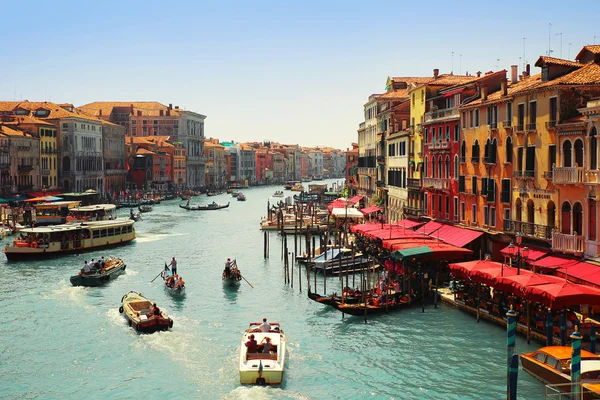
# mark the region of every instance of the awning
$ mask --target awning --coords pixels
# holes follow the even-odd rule
[[[515,276],[519,274],[527,275],[533,272],[522,269],[520,271],[516,268],[510,267],[510,266],[498,263],[494,263],[495,265],[489,268],[485,268],[474,271],[470,274],[471,281],[484,284],[490,286],[495,286],[496,280],[503,278],[501,277]]]
[[[529,272],[526,274],[521,273],[520,275],[506,276],[496,279],[495,288],[503,291],[512,293],[518,296],[520,296],[525,287],[531,286],[535,286],[554,283],[563,283],[565,279],[554,276],[534,273],[529,273]],[[521,270],[522,273],[525,270]]]
[[[422,222],[416,221],[408,219],[403,219],[391,224],[393,225],[408,228],[412,228],[425,224]]]
[[[563,283],[531,286],[524,289],[524,293],[526,298],[531,301],[536,301],[544,304],[554,309],[558,309],[571,306],[583,304],[596,305],[600,305],[600,290],[587,286],[566,281]]]
[[[348,200],[349,205],[350,204],[354,204],[360,201],[365,196],[357,195],[359,196],[355,196]]]
[[[467,278],[475,271],[479,269],[483,269],[501,265],[501,264],[492,261],[486,260],[475,260],[459,263],[453,263],[448,265],[449,268],[453,275],[454,276],[460,278]]]
[[[416,247],[397,251],[392,254],[392,257],[398,260],[402,260],[405,258],[422,258],[433,253],[428,246],[422,246],[420,247]]]
[[[568,265],[560,268],[555,271],[557,275],[579,283],[590,284],[594,286],[600,287],[600,267],[590,263],[584,262],[580,262],[576,264],[568,266]]]
[[[376,206],[370,206],[360,210],[360,212],[364,214],[365,215],[374,213],[383,211],[382,210],[382,209]]]
[[[549,254],[549,251],[547,250],[533,248],[529,248],[529,253],[527,257],[525,259],[530,262],[537,260]],[[501,250],[501,254],[502,254],[507,257],[511,257],[511,255],[509,249],[510,246],[508,246]],[[515,246],[515,256],[517,253],[518,248],[519,250],[519,246]],[[523,247],[520,247],[521,253],[523,252]]]
[[[419,232],[429,235],[434,232],[441,228],[444,224],[434,221],[429,221],[423,226],[419,228],[418,229]]]
[[[28,192],[27,194],[32,197],[37,197],[54,196],[59,195],[62,193],[59,191],[45,190],[47,191],[40,191]]]
[[[580,260],[565,257],[556,255],[551,255],[530,263],[536,270],[547,271],[553,271],[563,267],[568,267],[573,266],[580,262]]]
[[[27,202],[50,202],[55,201],[62,200],[62,198],[54,196],[43,196],[39,197],[35,197],[24,201]]]
[[[401,242],[395,243],[392,245],[392,249],[397,251],[391,252],[391,257],[402,261],[405,258],[426,258],[429,260],[455,260],[472,254],[471,250],[456,247],[446,243],[429,239],[422,239],[418,240],[408,240]]]
[[[455,246],[459,247],[463,247],[483,235],[483,232],[453,226],[449,225],[443,225],[437,230],[430,234],[430,236],[437,238]]]
[[[335,217],[346,218],[358,218],[363,219],[364,215],[358,210],[354,208],[350,207],[349,208],[345,207],[343,208],[334,208],[332,209],[332,213]]]

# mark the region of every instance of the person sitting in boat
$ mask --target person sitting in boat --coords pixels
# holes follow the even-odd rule
[[[231,262],[230,258],[228,258],[225,264],[224,274],[227,279],[230,275],[231,271]]]
[[[173,275],[170,275],[166,280],[166,286],[173,288],[174,284],[175,279]]]
[[[262,353],[270,353],[270,352],[273,347],[273,346],[271,342],[271,338],[269,337],[264,337],[260,344],[264,345],[263,346],[262,349]]]
[[[99,261],[100,268],[102,269],[106,266],[105,260],[103,255]]]
[[[245,344],[248,353],[258,353],[258,344],[255,339],[255,337],[252,333],[249,337],[249,339]]]
[[[259,326],[258,331],[263,332],[268,332],[271,330],[271,326],[267,321],[267,317],[263,318],[263,323]]]
[[[130,211],[130,217],[133,218],[135,217],[135,214],[133,208],[131,208]]]
[[[85,274],[87,274],[91,272],[91,266],[92,265],[88,264],[87,260],[85,260],[81,272]]]
[[[153,305],[149,312],[146,314],[148,318],[157,317],[158,317],[161,315],[161,311],[160,310],[157,306],[156,303],[153,303]]]
[[[217,204],[214,200],[211,204],[211,206],[216,207],[217,205]]]
[[[184,282],[182,278],[177,276],[174,284],[174,288],[179,289],[177,288],[182,288],[184,286]]]

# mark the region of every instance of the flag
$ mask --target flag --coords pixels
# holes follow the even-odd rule
[[[263,369],[262,361],[260,359],[259,364],[258,373],[258,377],[260,378],[262,377],[262,373]]]

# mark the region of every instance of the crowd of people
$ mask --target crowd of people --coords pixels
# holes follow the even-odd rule
[[[276,346],[271,343],[271,338],[267,336],[263,337],[260,343],[257,342],[254,334],[250,334],[249,339],[245,344],[248,354],[255,353],[262,353],[269,354],[272,352],[276,352]],[[256,328],[250,330],[250,332],[259,333],[257,332],[267,333],[273,331],[271,324],[267,323],[267,318],[263,318],[263,322]]]
[[[82,274],[92,274],[97,273],[104,269],[106,265],[106,262],[103,255],[100,259],[96,260],[92,259],[88,264],[88,260],[85,260],[80,272]]]

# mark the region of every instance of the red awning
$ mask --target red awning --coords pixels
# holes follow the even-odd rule
[[[35,198],[39,197],[52,196],[56,196],[62,194],[62,192],[58,191],[47,190],[45,191],[38,191],[28,192],[27,195]]]
[[[482,269],[492,267],[498,264],[494,262],[486,260],[476,260],[472,261],[458,263],[453,263],[448,265],[450,270],[455,277],[462,278],[468,278],[472,272],[478,269]]]
[[[461,93],[465,89],[463,86],[462,88],[456,89],[449,92],[444,93],[443,96],[445,98],[447,98],[455,95],[456,94]]]
[[[363,224],[357,224],[350,227],[351,231],[356,233],[363,234],[369,231],[375,230],[377,229],[381,229],[381,223],[365,223]],[[385,224],[384,223],[384,227],[389,225]]]
[[[392,224],[395,225],[408,228],[412,228],[424,224],[423,222],[416,221],[408,219],[402,219]]]
[[[581,261],[574,259],[556,255],[551,255],[530,263],[537,270],[553,271],[563,267],[568,267],[573,266],[579,263]]]
[[[433,232],[430,236],[437,238],[445,242],[458,247],[463,247],[483,235],[483,232],[474,230],[457,227],[449,225],[443,225],[437,230]]]
[[[432,238],[420,239],[415,238],[413,239],[409,239],[399,240],[391,245],[391,251],[395,251],[425,247],[426,247],[432,252],[424,258],[432,260],[451,260],[459,259],[472,254],[471,250],[461,248],[439,241],[430,239]]]
[[[419,232],[429,235],[434,232],[441,228],[444,224],[434,221],[429,221],[423,226],[419,228]]]
[[[496,280],[503,277],[514,276],[518,275],[519,273],[523,275],[528,274],[532,274],[532,272],[522,269],[520,271],[516,268],[513,268],[507,265],[498,263],[494,263],[495,265],[489,268],[485,268],[479,269],[472,271],[470,277],[472,281],[488,285],[489,286],[495,286]]]
[[[384,240],[388,239],[409,238],[414,237],[425,238],[429,239],[429,237],[419,232],[416,232],[410,229],[393,225],[386,224],[383,229],[379,228],[362,233],[367,237],[380,239]]]
[[[521,273],[520,275],[506,276],[496,279],[495,288],[506,292],[510,292],[516,295],[521,296],[524,288],[528,286],[533,286],[556,283],[563,283],[565,279],[553,276],[527,272],[526,274]]]
[[[594,286],[600,287],[600,267],[596,265],[590,263],[584,262],[580,262],[574,265],[562,267],[556,270],[557,275],[568,279],[577,283],[590,284]]]
[[[525,259],[530,262],[537,260],[549,254],[549,251],[547,250],[533,248],[529,248],[529,253],[527,257]],[[508,246],[501,250],[501,254],[502,254],[507,257],[511,256],[509,249],[510,246]],[[515,255],[517,252],[518,246],[515,246]],[[520,248],[522,254],[523,250],[523,247]]]
[[[364,214],[365,215],[382,211],[382,209],[376,206],[370,206],[360,210],[360,212]]]
[[[358,195],[360,196],[355,196],[348,200],[349,204],[354,204],[360,201],[364,196],[362,196]]]
[[[382,245],[385,249],[392,250],[397,250],[402,248],[406,248],[406,244],[413,242],[418,243],[418,246],[422,246],[424,240],[431,241],[433,244],[433,240],[427,236],[413,231],[409,231],[413,234],[408,234],[403,237],[398,237],[390,239],[383,239]]]
[[[565,283],[530,286],[524,289],[524,293],[526,298],[531,301],[536,301],[544,304],[554,309],[572,306],[581,304],[600,305],[600,290],[587,286],[565,281]]]

